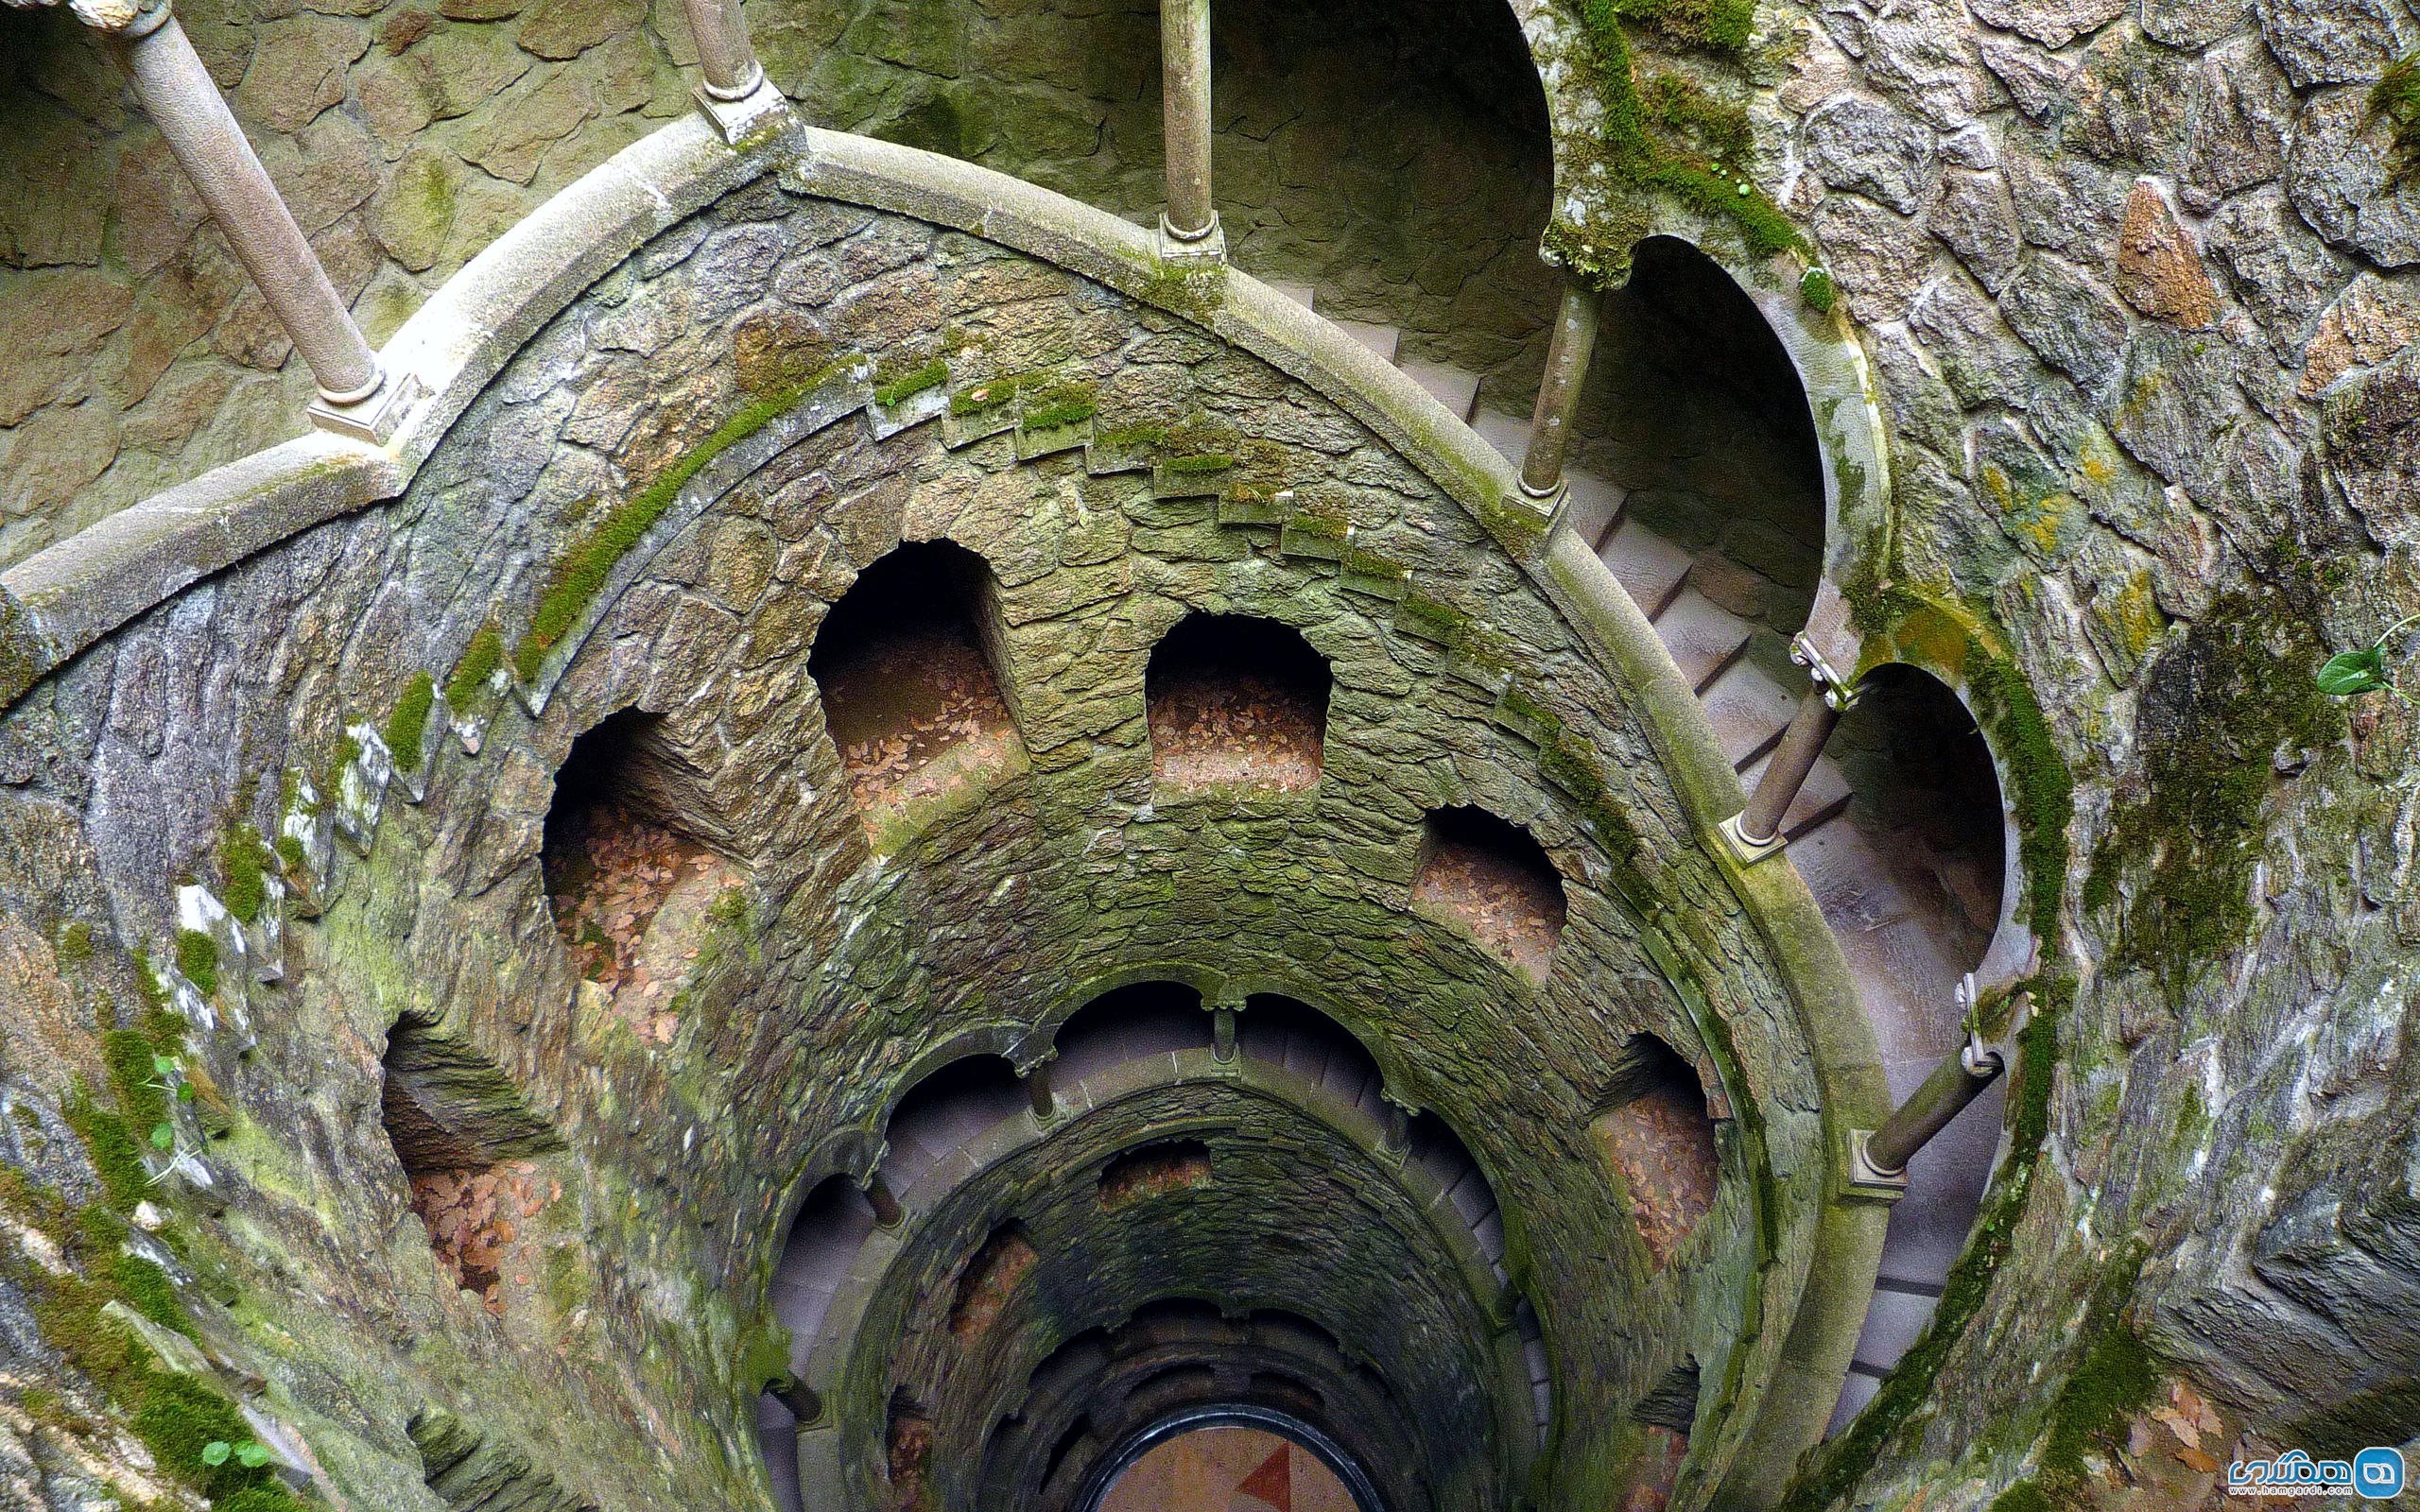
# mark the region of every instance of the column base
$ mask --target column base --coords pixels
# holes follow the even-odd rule
[[[758,145],[788,125],[793,118],[787,98],[759,71],[756,86],[739,97],[727,99],[717,96],[701,84],[693,90],[693,98],[725,143],[735,150],[744,150]]]
[[[383,447],[400,427],[405,418],[425,394],[417,377],[407,372],[399,375],[391,373],[367,398],[349,404],[337,404],[320,397],[308,405],[308,417],[317,427]]]
[[[1550,533],[1566,516],[1569,497],[1567,484],[1560,481],[1543,494],[1533,491],[1525,482],[1502,496],[1505,505],[1534,524],[1541,536]]]
[[[1718,828],[1726,848],[1743,865],[1753,865],[1784,850],[1788,841],[1777,828],[1772,835],[1758,840],[1746,835],[1741,826],[1744,811],[1720,821]]]
[[[1849,1133],[1849,1167],[1843,1195],[1849,1199],[1889,1205],[1898,1203],[1909,1192],[1909,1181],[1905,1171],[1886,1172],[1874,1165],[1868,1152],[1873,1130],[1852,1129]]]
[[[1226,242],[1221,222],[1214,211],[1208,228],[1189,236],[1180,233],[1171,226],[1164,213],[1160,218],[1156,255],[1159,262],[1172,271],[1188,272],[1224,266],[1226,260]]]

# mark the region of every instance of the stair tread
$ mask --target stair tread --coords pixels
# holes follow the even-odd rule
[[[1480,409],[1471,421],[1472,428],[1511,465],[1520,466],[1527,450],[1530,426],[1528,420],[1487,409]]]
[[[1655,628],[1692,688],[1702,690],[1740,654],[1751,635],[1750,626],[1694,589],[1685,586],[1655,623]]]
[[[1798,706],[1799,698],[1753,662],[1744,659],[1731,665],[1703,694],[1701,702],[1725,753],[1736,768],[1765,754],[1778,738]]]
[[[1634,521],[1624,521],[1601,548],[1598,555],[1651,622],[1669,605],[1694,562],[1688,552]]]
[[[1578,470],[1566,469],[1565,478],[1569,490],[1568,514],[1571,526],[1592,545],[1600,542],[1611,530],[1621,510],[1625,490],[1610,481]]]
[[[1458,418],[1467,421],[1471,415],[1479,382],[1479,375],[1444,365],[1414,359],[1400,359],[1395,365]]]
[[[1392,325],[1330,317],[1331,321],[1383,361],[1392,363],[1399,342],[1401,329]]]
[[[1290,282],[1269,281],[1268,287],[1308,309],[1315,309],[1315,292],[1311,284]]]

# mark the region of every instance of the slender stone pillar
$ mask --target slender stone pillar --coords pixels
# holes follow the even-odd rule
[[[784,1403],[802,1428],[821,1420],[823,1413],[823,1402],[819,1392],[792,1375],[786,1375],[771,1385],[772,1393]]]
[[[1887,1178],[1903,1177],[1910,1159],[1943,1129],[2001,1074],[2005,1066],[2000,1055],[1971,1040],[1956,1055],[1947,1057],[1864,1143],[1863,1157],[1875,1176]]]
[[[896,1228],[904,1218],[903,1208],[884,1177],[877,1172],[869,1180],[863,1190],[873,1209],[878,1225],[885,1228]]]
[[[1031,1114],[1038,1121],[1046,1122],[1055,1115],[1056,1109],[1051,1068],[1053,1057],[1039,1061],[1027,1070],[1024,1075]]]
[[[1752,864],[1780,850],[1785,844],[1780,829],[1790,806],[1812,771],[1841,714],[1856,704],[1857,693],[1803,632],[1791,642],[1791,660],[1808,668],[1813,684],[1779,740],[1745,808],[1719,826],[1724,841],[1741,861]]]
[[[1213,1055],[1216,1061],[1222,1063],[1232,1062],[1236,1055],[1236,1019],[1238,1008],[1233,1005],[1221,1005],[1214,1008],[1214,1035]]]
[[[1521,488],[1534,500],[1553,499],[1564,488],[1563,473],[1573,422],[1582,393],[1599,325],[1599,296],[1574,277],[1566,279],[1536,403],[1521,475]]]
[[[1774,750],[1738,822],[1741,839],[1751,846],[1767,846],[1777,840],[1784,816],[1813,768],[1841,714],[1817,688],[1804,697]]]
[[[1192,255],[1214,259],[1224,254],[1212,191],[1211,71],[1210,0],[1161,0],[1164,83],[1164,129],[1167,203],[1161,219],[1164,237]]]
[[[179,23],[164,4],[111,37],[144,107],[313,374],[321,399],[341,429],[361,431],[360,416],[386,383],[378,360],[271,181]]]
[[[699,54],[704,93],[715,100],[736,101],[752,94],[764,79],[763,70],[752,51],[739,0],[683,0],[684,9]]]

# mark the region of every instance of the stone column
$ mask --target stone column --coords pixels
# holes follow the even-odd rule
[[[684,10],[699,54],[702,82],[695,93],[696,101],[728,145],[741,149],[760,143],[790,118],[786,97],[769,83],[752,49],[739,0],[683,0]]]
[[[1599,296],[1577,279],[1567,276],[1537,399],[1521,473],[1522,490],[1535,500],[1552,500],[1564,489],[1563,474],[1572,426],[1583,390],[1598,329]]]
[[[1808,668],[1812,684],[1772,752],[1746,808],[1719,826],[1725,841],[1742,862],[1754,863],[1781,850],[1785,843],[1780,832],[1784,818],[1815,765],[1841,714],[1855,704],[1857,694],[1802,634],[1792,642],[1791,660]]]
[[[805,1427],[820,1420],[823,1413],[823,1402],[819,1392],[794,1376],[786,1374],[771,1384],[770,1389],[791,1414],[800,1427]]]
[[[904,1210],[886,1178],[877,1172],[867,1180],[864,1191],[879,1227],[886,1228],[896,1228],[904,1218]]]
[[[1886,1177],[1903,1177],[1909,1160],[1943,1129],[2004,1072],[2002,1057],[1971,1040],[1957,1054],[1946,1057],[1865,1143],[1864,1157],[1876,1175]]]
[[[125,28],[111,34],[112,47],[134,82],[138,97],[313,374],[322,402],[314,416],[335,428],[383,442],[402,409],[377,359],[171,11],[164,5],[136,16]]]
[[[1239,1005],[1219,1005],[1213,1009],[1214,1024],[1213,1057],[1215,1060],[1222,1064],[1234,1061],[1237,1052],[1236,1036],[1236,1022]]]
[[[1055,1115],[1056,1109],[1051,1068],[1055,1054],[1038,1061],[1025,1071],[1024,1077],[1031,1113],[1038,1122],[1046,1122]]]
[[[763,71],[752,51],[739,0],[684,0],[684,10],[699,55],[704,93],[716,100],[735,101],[752,93],[764,79]]]
[[[1223,239],[1212,197],[1210,0],[1161,0],[1164,83],[1164,130],[1167,202],[1161,220],[1165,254],[1213,259],[1224,256]]]

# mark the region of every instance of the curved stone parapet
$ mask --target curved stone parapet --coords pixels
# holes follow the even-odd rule
[[[428,394],[385,448],[310,439],[220,472],[0,575],[42,639],[42,666],[9,715],[21,740],[56,741],[59,712],[164,656],[180,676],[229,659],[234,611],[297,638],[236,657],[204,694],[129,683],[118,698],[221,776],[182,780],[180,820],[144,765],[105,738],[87,863],[152,956],[147,969],[226,1060],[309,1031],[312,1014],[439,1014],[496,1060],[601,1171],[666,1171],[731,1206],[644,1241],[648,1273],[764,1277],[779,1248],[760,1221],[794,1208],[807,1151],[857,1149],[908,1067],[941,1052],[848,1028],[843,1000],[907,958],[901,887],[1015,891],[1000,859],[1052,833],[977,844],[987,823],[1118,795],[1103,833],[1158,822],[1126,691],[1067,688],[1046,622],[1132,598],[1130,639],[1186,601],[1298,618],[1360,711],[1382,691],[1456,751],[1437,796],[1482,801],[1536,829],[1574,902],[1554,973],[1530,986],[1439,922],[1402,923],[1417,828],[1355,753],[1367,720],[1337,730],[1322,796],[1288,820],[1347,898],[1338,927],[1444,940],[1401,969],[1416,1001],[1563,1038],[1565,1065],[1611,1064],[1624,1019],[1688,1046],[1727,1117],[1720,1221],[1687,1263],[1650,1273],[1595,1193],[1507,1190],[1502,1223],[1545,1324],[1535,1383],[1575,1401],[1683,1351],[1710,1365],[1680,1494],[1692,1504],[1763,1504],[1829,1409],[1873,1269],[1879,1218],[1836,1188],[1842,1133],[1881,1111],[1872,1040],[1823,919],[1792,872],[1737,868],[1711,838],[1737,794],[1728,760],[1648,620],[1569,526],[1530,513],[1504,459],[1406,375],[1294,301],[1236,272],[1171,277],[1144,230],[980,168],[864,139],[794,129],[737,154],[688,120],[636,144],[503,239],[408,323],[381,356]],[[683,1004],[626,1031],[559,957],[533,857],[547,778],[584,728],[631,706],[662,720],[694,835],[734,868],[733,907],[776,909],[831,955],[743,967],[724,949]],[[997,576],[1003,684],[1032,767],[983,776],[993,813],[950,802],[861,833],[811,693],[761,671],[804,657],[822,607],[896,541],[949,534]],[[677,1096],[714,1113],[651,1125],[626,1099],[675,1094],[653,1045],[702,1012],[733,1054],[791,992],[848,1043],[808,1081],[731,1086],[709,1059]],[[1621,1406],[1562,1418],[1544,1461],[1556,1501],[1626,1470]],[[759,281],[862,241],[840,331],[785,325]],[[1200,487],[1162,390],[1243,418],[1232,485]],[[689,1395],[723,1384],[685,1325],[641,1308],[606,1351],[671,1349]],[[1288,991],[1273,936],[1196,945],[1200,971]],[[1477,1131],[1468,1091],[1430,1046],[1406,1061],[1406,1091]],[[767,781],[763,698],[805,720],[801,790]],[[1075,334],[1051,369],[1087,375],[1004,403],[1057,325],[1032,326],[1026,301]],[[276,837],[266,905],[224,850],[245,825]],[[1595,1095],[1541,1075],[1500,1092],[1543,1119]],[[931,314],[945,270],[960,288],[976,338],[954,348]],[[1662,1323],[1627,1347],[1607,1331],[1616,1284]],[[747,1287],[706,1309],[708,1335],[747,1323]],[[1606,1268],[1592,1290],[1566,1253],[1583,1231]],[[510,964],[481,979],[453,954],[475,943]],[[1359,988],[1342,1017],[1409,1011]],[[288,932],[344,940],[288,964]],[[1121,405],[1161,428],[1150,442],[1117,434]],[[242,1185],[197,1152],[189,1185]],[[470,1389],[448,1366],[424,1389]],[[636,1303],[632,1272],[603,1293]],[[197,873],[172,901],[157,879]]]

